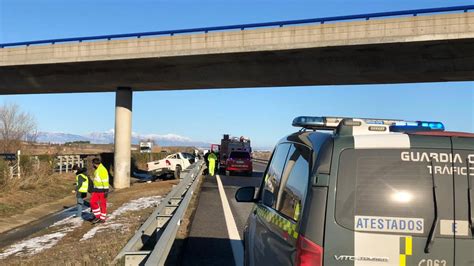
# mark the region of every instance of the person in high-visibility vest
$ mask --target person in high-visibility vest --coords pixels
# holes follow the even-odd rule
[[[296,200],[295,208],[294,217],[293,217],[295,221],[298,221],[300,217],[299,218],[301,211],[301,202],[300,200]]]
[[[76,171],[75,172],[76,178],[76,186],[74,190],[72,192],[76,194],[77,208],[76,217],[82,218],[82,211],[85,206],[85,202],[84,200],[87,196],[87,194],[89,186],[89,179],[85,173],[86,173],[86,169],[84,168],[79,167],[78,165],[74,165],[72,170]]]
[[[215,152],[211,152],[208,156],[209,166],[209,174],[210,176],[214,176],[215,172],[215,168],[217,159],[217,156],[213,153]]]
[[[99,222],[104,223],[106,219],[107,211],[107,202],[106,198],[109,190],[109,175],[107,170],[102,164],[100,158],[93,158],[92,162],[94,169],[95,167],[94,176],[92,180],[93,184],[92,194],[91,196],[90,203],[91,209],[95,218],[91,222],[95,224]]]

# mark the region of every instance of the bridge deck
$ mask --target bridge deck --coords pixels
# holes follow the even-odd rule
[[[113,91],[118,87],[132,87],[136,90],[186,89],[316,85],[359,84],[474,80],[474,56],[471,48],[474,43],[474,12],[358,21],[327,24],[219,32],[133,39],[60,44],[0,49],[0,94]]]

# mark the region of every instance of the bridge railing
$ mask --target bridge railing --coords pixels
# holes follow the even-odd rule
[[[164,265],[175,239],[179,227],[200,179],[200,173],[203,165],[203,161],[198,161],[183,171],[181,176],[181,180],[166,196],[155,210],[143,224],[116,257],[114,263],[125,257],[125,265]],[[148,247],[154,246],[151,251]]]
[[[44,44],[50,44],[70,42],[78,42],[100,40],[106,40],[132,38],[138,38],[150,36],[170,35],[202,32],[206,33],[215,31],[236,30],[243,30],[251,28],[274,27],[280,27],[299,24],[310,24],[319,23],[323,24],[327,22],[339,22],[351,20],[357,20],[362,19],[369,20],[373,18],[404,16],[416,16],[426,14],[453,12],[467,12],[474,9],[474,5],[466,5],[464,6],[459,6],[436,8],[419,9],[399,11],[371,13],[355,15],[341,16],[336,16],[319,18],[295,20],[281,21],[261,23],[242,24],[225,26],[207,27],[172,30],[146,32],[122,34],[106,35],[83,37],[66,38],[42,40],[21,42],[6,43],[0,44],[0,48],[19,46],[26,46]]]

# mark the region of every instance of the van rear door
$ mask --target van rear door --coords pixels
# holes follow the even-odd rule
[[[455,191],[455,221],[444,221],[449,230],[444,233],[450,234],[455,236],[455,261],[456,265],[474,265],[474,241],[472,228],[474,221],[474,197],[473,193],[474,179],[474,138],[462,138],[452,137],[454,162],[453,167]],[[442,232],[443,234],[443,227],[441,227]]]
[[[440,234],[440,220],[454,220],[453,175],[433,170],[439,163],[441,156],[448,158],[452,150],[450,138],[432,138],[424,137],[418,141],[412,141],[411,148],[389,149],[372,149],[360,148],[343,150],[340,154],[338,165],[335,216],[337,227],[328,220],[326,233],[335,237],[325,239],[325,265],[331,265],[362,265],[405,265],[438,266],[454,265],[454,236]],[[439,148],[433,148],[434,143]]]

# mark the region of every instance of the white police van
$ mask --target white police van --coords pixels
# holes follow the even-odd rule
[[[246,265],[407,265],[433,266],[474,265],[474,203],[472,186],[474,181],[474,133],[446,132],[442,123],[436,122],[327,117],[297,117],[292,124],[303,129],[285,137],[276,145],[257,194],[254,187],[239,188],[235,198],[241,202],[254,202],[255,206],[249,218],[244,232],[245,260]]]

